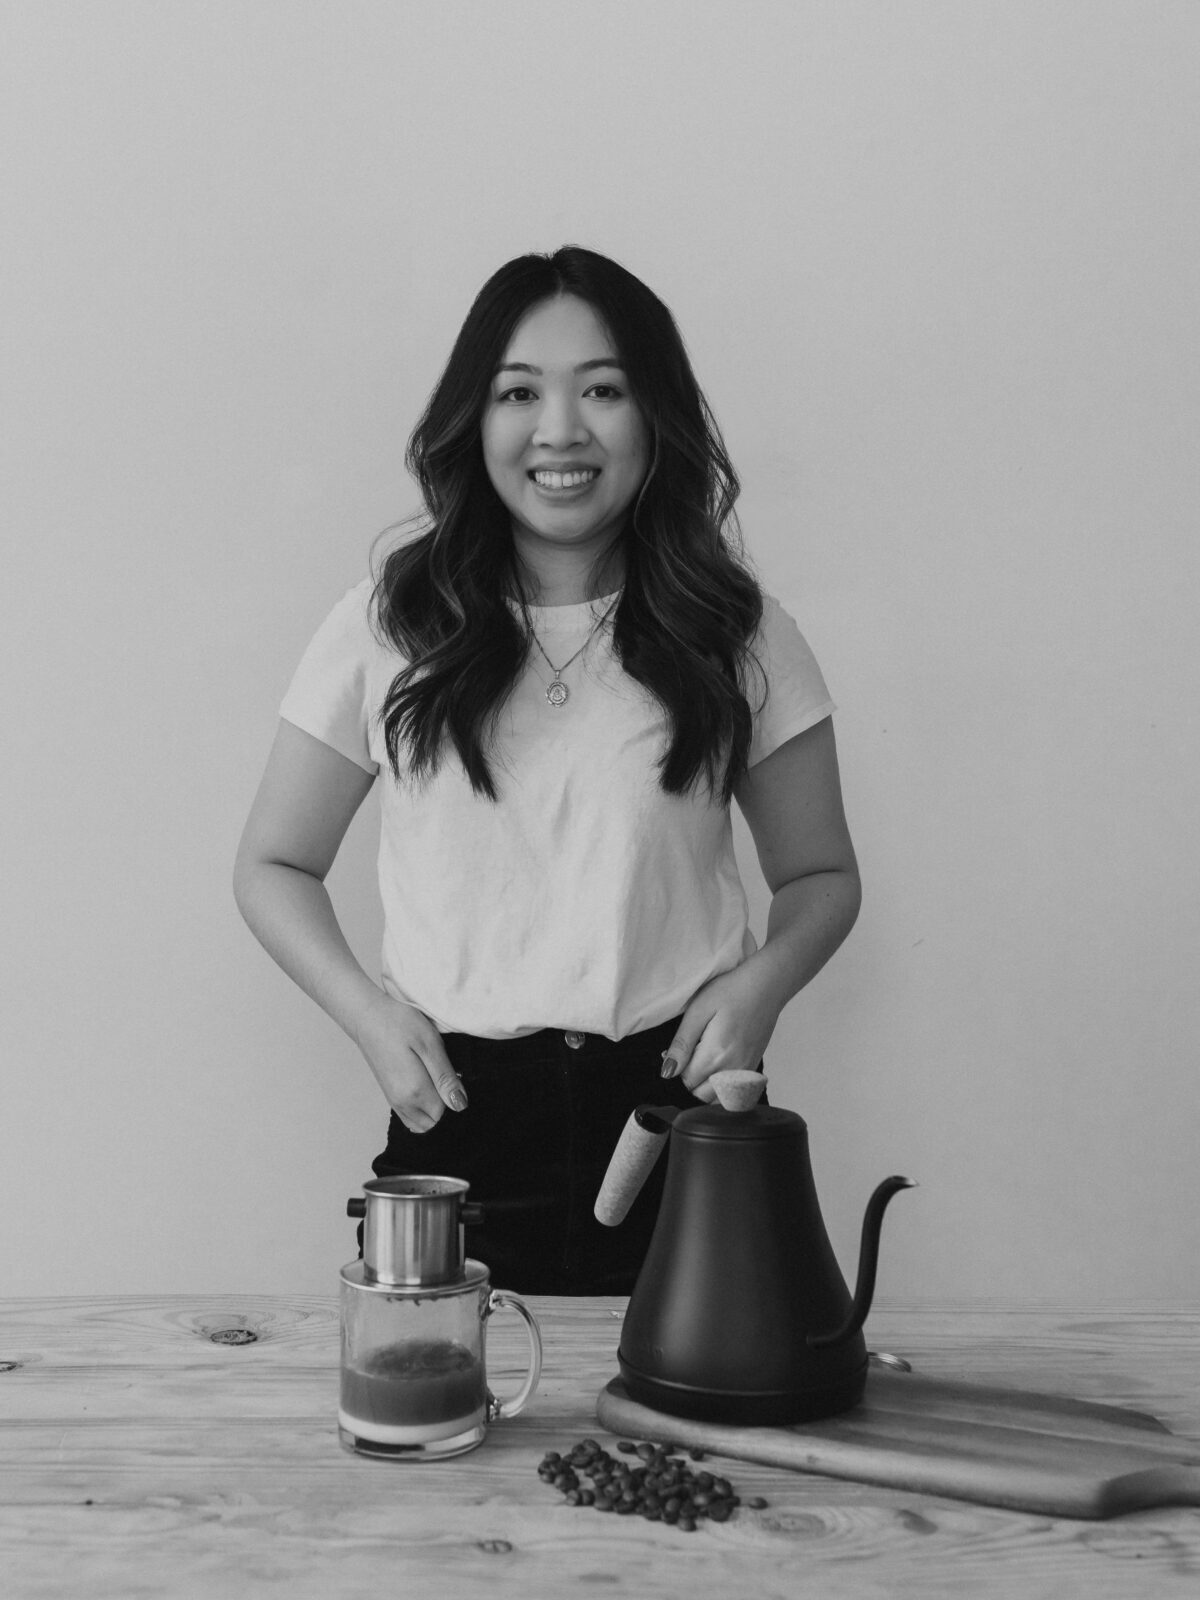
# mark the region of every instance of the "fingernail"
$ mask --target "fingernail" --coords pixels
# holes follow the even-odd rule
[[[661,1076],[665,1078],[671,1078],[677,1075],[680,1069],[679,1064],[674,1058],[664,1054],[661,1072]]]
[[[467,1109],[468,1101],[465,1090],[459,1082],[450,1091],[448,1097],[448,1103],[455,1111],[460,1112]]]

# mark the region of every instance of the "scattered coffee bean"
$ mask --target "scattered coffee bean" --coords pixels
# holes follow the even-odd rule
[[[695,1474],[671,1444],[618,1440],[616,1450],[625,1456],[637,1456],[636,1462],[619,1461],[595,1440],[587,1437],[565,1452],[546,1452],[537,1469],[539,1477],[559,1490],[567,1504],[626,1516],[636,1514],[649,1521],[660,1521],[693,1533],[702,1519],[725,1523],[741,1503],[729,1479],[705,1471]],[[760,1496],[747,1502],[753,1510],[765,1509],[768,1503]],[[705,1451],[690,1451],[691,1461],[703,1460]],[[580,1474],[590,1480],[592,1488],[582,1488]]]

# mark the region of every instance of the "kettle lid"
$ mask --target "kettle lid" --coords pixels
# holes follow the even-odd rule
[[[793,1139],[806,1133],[806,1124],[797,1113],[781,1108],[761,1105],[745,1111],[729,1111],[717,1104],[704,1104],[680,1113],[673,1119],[672,1134],[713,1140],[754,1140]]]

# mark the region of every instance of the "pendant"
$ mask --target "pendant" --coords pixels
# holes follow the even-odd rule
[[[546,697],[550,704],[557,708],[562,706],[567,701],[569,694],[568,686],[560,679],[556,677],[546,689]]]

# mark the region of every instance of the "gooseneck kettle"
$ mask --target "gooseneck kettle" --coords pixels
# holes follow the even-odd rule
[[[851,1297],[825,1230],[815,1191],[805,1121],[792,1111],[754,1104],[732,1111],[719,1102],[690,1109],[641,1107],[634,1113],[616,1150],[595,1208],[599,1221],[618,1222],[669,1135],[668,1166],[657,1224],[624,1318],[617,1360],[630,1397],[658,1411],[712,1421],[773,1425],[814,1419],[848,1410],[863,1397],[869,1363],[862,1329],[873,1295],[882,1216],[893,1194],[914,1184],[906,1177],[892,1176],[877,1186],[866,1208],[856,1290]],[[759,1073],[714,1074],[714,1089],[722,1093],[721,1078],[744,1080],[737,1087],[758,1097],[764,1081]]]

